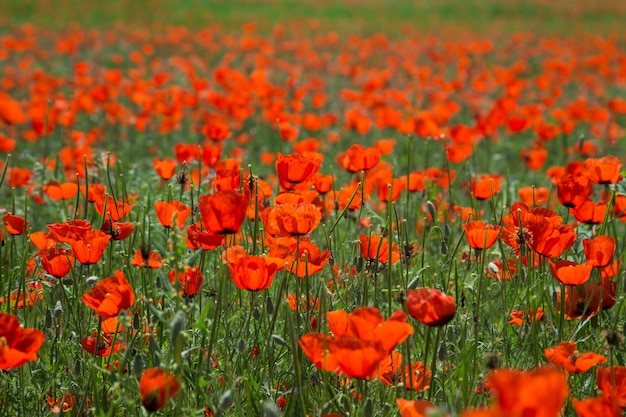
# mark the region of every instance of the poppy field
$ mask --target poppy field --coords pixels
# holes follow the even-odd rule
[[[169,25],[148,29],[132,21],[101,27],[47,25],[36,22],[0,26],[0,416],[377,416],[525,417],[530,416],[621,416],[626,405],[625,320],[626,182],[623,178],[626,148],[626,38],[605,33],[466,32],[435,36],[406,28],[395,34],[336,31],[317,20],[260,27],[252,22],[228,28]],[[17,17],[32,18],[25,6],[11,3]]]

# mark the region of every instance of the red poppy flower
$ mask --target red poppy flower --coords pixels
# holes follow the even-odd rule
[[[606,215],[607,205],[606,203],[595,203],[592,199],[587,199],[579,206],[569,210],[579,222],[592,225],[599,224],[603,222]]]
[[[612,262],[616,246],[615,239],[610,236],[597,236],[592,239],[583,239],[583,246],[587,261],[586,263],[594,267],[602,268],[608,265]]]
[[[441,415],[441,417],[447,417],[449,414],[440,413],[438,408],[433,404],[426,400],[406,400],[401,398],[397,398],[396,401],[401,417],[424,417],[430,415]]]
[[[111,240],[124,240],[132,234],[134,230],[134,223],[130,222],[120,222],[105,220],[102,225],[100,230],[111,236]]]
[[[359,243],[361,254],[363,258],[371,262],[379,262],[385,264],[389,263],[389,247],[387,238],[375,235],[370,236],[363,234],[360,235]],[[395,242],[393,242],[391,250],[391,262],[392,264],[400,260],[400,252]]]
[[[456,304],[453,297],[446,295],[440,291],[430,288],[421,288],[416,290],[409,290],[407,301],[407,308],[410,315],[420,322],[429,326],[443,326],[452,320],[456,312]]]
[[[472,413],[472,412],[462,414],[463,417],[476,416],[521,416],[532,415],[538,417],[551,417],[560,415],[568,396],[569,390],[566,377],[562,372],[552,367],[545,366],[529,371],[522,371],[510,369],[500,369],[491,372],[485,380],[485,384],[491,392],[496,402],[490,408]]]
[[[135,302],[135,295],[132,288],[121,271],[116,270],[114,276],[102,279],[89,291],[82,296],[82,301],[90,308],[105,319],[116,316],[123,310],[127,309]]]
[[[607,361],[606,357],[592,352],[584,353],[578,352],[576,343],[567,341],[561,343],[553,348],[548,348],[544,349],[544,354],[549,361],[555,365],[563,368],[567,371],[573,373],[584,373],[596,365],[606,363]]]
[[[99,230],[90,230],[83,232],[82,236],[78,236],[77,239],[73,239],[68,242],[72,248],[75,257],[82,265],[89,265],[97,263],[103,255],[111,236]]]
[[[278,153],[275,167],[278,174],[281,185],[286,189],[289,190],[293,189],[294,184],[304,183],[312,177],[318,170],[322,161],[317,158],[306,156],[301,154],[285,155]]]
[[[94,208],[99,215],[107,219],[114,221],[118,221],[124,218],[130,213],[132,206],[128,201],[117,199],[110,195],[106,195],[102,198],[100,198],[95,201]]]
[[[602,279],[602,283],[598,283],[589,281],[580,286],[566,286],[565,291],[565,306],[564,317],[569,320],[580,318],[582,317],[587,318],[598,314],[601,309],[607,309],[613,306],[616,301],[616,283],[610,279]],[[557,290],[557,300],[556,304],[557,310],[561,311],[561,292]]]
[[[550,261],[550,269],[552,276],[564,285],[580,285],[587,281],[590,278],[593,267],[591,265],[581,264],[566,260],[559,260],[555,261]]]
[[[211,233],[207,231],[201,231],[201,222],[197,222],[187,228],[187,237],[186,246],[191,249],[194,250],[201,248],[204,250],[211,250],[221,246],[224,240],[224,234],[219,234]]]
[[[501,175],[483,175],[477,178],[472,178],[471,183],[471,189],[473,197],[479,200],[487,200],[500,192],[500,186],[504,179]]]
[[[4,371],[21,366],[29,361],[37,360],[37,354],[45,339],[44,333],[39,330],[27,328],[22,328],[17,317],[11,314],[0,312],[0,370]]]
[[[358,210],[362,205],[365,202],[369,201],[370,197],[369,193],[364,190],[360,182],[353,182],[341,188],[337,194],[336,199],[336,203],[338,206],[339,210],[344,210],[347,206],[350,211]]]
[[[582,400],[572,399],[572,404],[577,416],[578,417],[596,417],[600,416],[605,417],[622,417],[622,412],[619,406],[613,402],[611,398],[602,396],[603,397],[595,397]]]
[[[162,409],[168,400],[174,396],[180,390],[180,385],[175,377],[162,369],[158,368],[148,368],[143,373],[139,381],[139,395],[141,403],[149,412],[153,412]]]
[[[370,375],[368,379],[378,378],[384,386],[403,386],[408,390],[413,390],[422,392],[426,390],[430,387],[431,371],[425,369],[424,363],[418,361],[411,364],[404,364],[402,354],[394,350],[380,362],[378,368]]]
[[[315,173],[313,177],[313,185],[316,191],[320,194],[326,194],[331,191],[333,184],[334,180],[333,176],[319,173]]]
[[[170,179],[175,176],[177,166],[177,162],[170,158],[162,158],[164,159],[157,158],[153,158],[153,166],[157,174],[162,180],[166,181]]]
[[[600,158],[590,158],[584,161],[582,167],[583,173],[592,183],[599,184],[614,184],[621,180],[621,175],[620,173],[622,164],[618,158],[614,156],[607,156]]]
[[[479,250],[487,249],[494,245],[498,238],[501,227],[496,225],[494,226],[481,221],[471,221],[464,224],[463,226],[468,243],[471,248]]]
[[[528,207],[538,207],[542,206],[546,202],[547,202],[550,195],[550,192],[548,188],[542,187],[526,186],[528,187],[520,187],[518,190],[518,195],[521,201],[525,203]]]
[[[80,343],[84,350],[90,354],[99,356],[103,357],[107,357],[117,352],[122,348],[126,348],[124,344],[118,341],[113,341],[112,337],[106,334],[102,334],[104,335],[83,338]]]
[[[174,226],[174,218],[176,218],[176,226],[183,228],[186,220],[191,213],[191,208],[189,208],[184,204],[175,200],[167,202],[162,201],[154,203],[157,218],[163,227],[170,228]]]
[[[269,288],[274,278],[278,265],[274,263],[268,263],[264,257],[258,256],[247,255],[239,258],[235,263],[229,263],[229,268],[233,281],[238,288],[250,291],[259,291]]]
[[[339,166],[343,169],[351,173],[353,173],[370,170],[377,165],[381,158],[382,154],[381,150],[377,147],[367,148],[359,144],[354,144],[344,153],[338,154],[336,159]]]
[[[161,255],[156,251],[146,251],[138,249],[135,250],[133,258],[130,262],[132,266],[139,267],[144,267],[152,269],[158,269],[162,267],[163,263]]]
[[[557,186],[557,196],[560,203],[564,206],[570,208],[575,208],[583,204],[593,192],[593,188],[587,177],[581,175],[567,174],[552,178],[552,182]]]
[[[327,348],[341,370],[347,376],[353,378],[365,378],[372,374],[387,354],[382,348],[380,342],[371,340],[355,339],[348,336],[339,336],[327,339]]]
[[[6,230],[9,234],[14,235],[20,235],[24,233],[29,227],[29,223],[22,217],[13,214],[9,212],[3,216],[3,222]]]
[[[75,260],[72,252],[66,249],[53,247],[41,252],[40,251],[42,265],[47,273],[57,278],[61,278],[68,274],[74,264]]]
[[[4,297],[0,297],[0,305],[4,305],[8,304],[8,307],[10,310],[21,309],[25,307],[31,307],[35,305],[38,301],[43,300],[44,296],[43,292],[39,290],[32,290],[28,289],[26,290],[17,290],[10,293],[8,299]]]
[[[78,192],[78,186],[75,182],[71,182],[61,183],[58,181],[51,181],[42,186],[42,191],[49,197],[53,200],[57,201],[64,200],[70,200],[76,197],[76,195]]]
[[[413,329],[406,321],[406,316],[401,310],[394,313],[388,320],[384,320],[377,308],[365,307],[355,310],[351,315],[341,310],[330,312],[326,315],[333,335],[317,334],[308,334],[301,337],[299,343],[305,354],[314,364],[317,368],[329,371],[340,371],[347,376],[355,378],[367,378],[371,376],[380,364],[393,350],[400,343],[413,333]]]
[[[75,400],[74,396],[70,393],[64,393],[60,398],[56,399],[50,395],[47,396],[46,401],[48,404],[52,413],[56,415],[63,413],[69,413],[73,407]]]
[[[249,199],[248,194],[243,194],[230,190],[222,190],[210,195],[202,195],[199,199],[199,206],[202,223],[212,234],[233,234],[239,232],[240,228],[246,217],[246,211]]]
[[[311,203],[304,202],[298,205],[286,204],[281,204],[274,208],[269,210],[267,219],[268,229],[276,231],[282,236],[303,236],[311,233],[319,224],[321,220],[321,213],[318,207]]]
[[[626,367],[622,366],[613,366],[608,368],[599,368],[597,374],[597,386],[602,392],[602,397],[609,399],[612,403],[616,404],[623,409],[626,408]]]
[[[521,326],[526,323],[538,322],[542,320],[544,313],[544,309],[540,307],[536,309],[529,309],[525,311],[519,310],[513,310],[510,312],[510,316],[511,320],[507,323],[512,325]]]
[[[203,281],[203,276],[198,266],[190,267],[186,266],[184,272],[177,272],[173,270],[169,272],[169,278],[172,285],[180,284],[180,292],[182,297],[192,297],[200,292]]]
[[[290,256],[290,265],[286,266],[288,271],[300,278],[304,278],[320,272],[328,262],[331,256],[331,252],[328,250],[321,251],[320,248],[315,245],[308,240],[300,240],[300,243],[292,242],[290,248],[294,255]],[[296,249],[300,252],[298,254],[294,253]],[[272,251],[270,250],[269,256],[272,256]]]
[[[396,202],[400,196],[402,192],[406,187],[406,178],[392,178],[387,181],[383,179],[377,181],[376,187],[377,195],[380,201],[387,203],[388,201]],[[391,196],[388,194],[391,188]],[[391,197],[391,200],[388,199]]]

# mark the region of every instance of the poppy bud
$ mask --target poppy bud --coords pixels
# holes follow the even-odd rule
[[[447,256],[448,251],[448,247],[446,241],[443,239],[441,240],[440,253],[445,256],[446,254]]]
[[[274,312],[274,305],[272,300],[271,297],[267,297],[266,300],[266,313],[271,316]]]
[[[257,307],[256,306],[253,310],[252,314],[254,319],[257,321],[259,321],[261,318],[261,313],[259,308]]]
[[[56,318],[60,317],[63,312],[63,308],[61,302],[59,301],[58,300],[52,312],[54,317]]]
[[[224,410],[231,407],[234,403],[233,395],[231,390],[227,390],[222,396],[219,401],[218,405],[218,409],[220,410]]]
[[[244,339],[240,339],[237,344],[237,346],[236,346],[239,353],[244,353],[247,347],[247,343]]]
[[[288,346],[285,340],[280,336],[276,334],[273,334],[271,337],[274,342],[282,346],[287,347],[289,347]]]
[[[429,216],[431,217],[433,221],[436,221],[436,209],[434,205],[431,201],[427,201],[427,203],[426,204]]]
[[[172,320],[170,324],[170,340],[172,345],[176,345],[176,343],[184,327],[184,314],[182,311],[178,311],[175,316]]]
[[[443,362],[444,361],[448,358],[447,347],[446,343],[444,342],[442,342],[439,348],[438,353],[438,359]]]
[[[491,370],[496,369],[500,367],[500,361],[499,356],[497,353],[493,352],[489,352],[484,356],[485,364],[486,368]]]
[[[143,374],[145,367],[145,363],[142,356],[140,355],[136,355],[133,360],[132,365],[132,370],[134,374],[138,377],[142,374]]]
[[[281,416],[281,412],[279,407],[272,401],[268,399],[263,402],[262,407],[263,408],[265,417],[279,417]]]

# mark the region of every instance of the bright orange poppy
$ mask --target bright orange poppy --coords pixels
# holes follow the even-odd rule
[[[341,168],[351,173],[354,173],[363,171],[367,171],[375,167],[381,159],[382,153],[378,147],[366,148],[359,144],[354,144],[344,153],[338,154],[336,161]]]
[[[580,285],[587,281],[590,278],[593,267],[591,265],[581,264],[566,260],[559,260],[555,261],[550,261],[550,269],[552,276],[564,285]]]
[[[123,310],[127,309],[134,304],[135,299],[135,295],[132,288],[121,271],[116,270],[113,276],[101,280],[82,296],[82,301],[90,308],[105,319],[116,316]]]
[[[278,267],[275,263],[268,263],[264,257],[258,256],[247,255],[240,258],[234,263],[229,263],[229,268],[233,281],[238,288],[250,291],[258,291],[267,289],[271,285]]]
[[[194,250],[202,248],[204,250],[211,250],[221,246],[224,240],[224,235],[211,233],[207,231],[201,231],[201,222],[196,222],[188,227],[187,232],[187,237],[186,246],[191,249]]]
[[[608,397],[601,396],[601,397],[588,398],[584,400],[578,400],[574,398],[572,400],[572,404],[577,416],[578,417],[596,417],[600,416],[605,417],[621,417],[623,416],[621,408]]]
[[[42,191],[49,197],[53,200],[57,201],[62,200],[70,200],[76,197],[76,195],[78,192],[78,185],[74,182],[69,182],[61,183],[58,181],[51,181],[42,186]]]
[[[529,324],[534,322],[538,322],[542,320],[544,313],[544,308],[540,307],[536,309],[529,309],[525,311],[521,310],[511,310],[510,315],[511,320],[507,323],[518,326],[522,326],[524,323]]]
[[[426,417],[430,415],[441,415],[441,417],[447,417],[449,414],[440,413],[438,408],[433,404],[426,400],[406,400],[401,398],[397,398],[396,401],[401,417]]]
[[[124,240],[132,234],[134,230],[134,223],[130,222],[120,222],[105,220],[102,225],[100,230],[111,236],[111,240]]]
[[[164,181],[171,179],[175,175],[177,167],[177,162],[170,158],[153,158],[153,167],[160,178]]]
[[[233,234],[239,232],[241,226],[246,218],[246,211],[249,200],[249,195],[230,190],[222,190],[215,193],[200,196],[198,203],[203,226],[207,228],[210,233],[217,234]]]
[[[501,175],[493,174],[487,175],[482,175],[477,178],[472,178],[471,183],[471,190],[473,197],[479,200],[487,200],[499,193],[501,184],[504,179]]]
[[[143,373],[139,381],[139,395],[141,403],[147,411],[152,412],[162,409],[168,400],[172,398],[180,389],[180,384],[175,377],[164,370],[160,368],[148,368]]]
[[[546,366],[528,371],[522,371],[511,369],[501,369],[493,371],[489,374],[485,381],[495,400],[495,404],[487,409],[463,413],[461,417],[488,416],[522,416],[531,415],[537,417],[556,417],[560,414],[568,396],[569,389],[565,375],[554,368]]]
[[[430,288],[420,288],[416,290],[409,290],[407,298],[407,308],[410,315],[417,320],[428,326],[443,326],[452,320],[456,312],[456,304],[453,297],[447,295],[438,290]]]
[[[52,413],[56,415],[63,413],[69,413],[73,407],[75,400],[74,396],[70,392],[63,394],[60,398],[56,399],[50,395],[47,396],[46,401],[48,404]]]
[[[114,341],[112,336],[105,334],[98,336],[95,335],[91,337],[86,337],[81,340],[80,343],[84,350],[90,354],[103,357],[107,357],[119,351],[120,349],[125,348],[124,344],[116,340]]]
[[[567,174],[552,178],[552,182],[557,186],[557,196],[560,203],[564,206],[570,208],[575,208],[583,204],[593,192],[593,188],[587,177],[581,175]]]
[[[607,361],[606,357],[592,352],[582,353],[578,352],[576,342],[565,341],[552,348],[548,348],[544,349],[544,354],[549,361],[556,366],[564,368],[567,371],[573,373],[584,373],[596,365],[606,363]]]
[[[74,265],[75,259],[72,252],[66,249],[53,247],[40,252],[42,265],[47,273],[57,278],[61,278],[68,274]]]
[[[599,184],[614,184],[621,180],[621,169],[622,165],[619,159],[614,156],[606,156],[601,158],[590,158],[584,161],[582,167],[583,173],[592,183]]]
[[[376,235],[369,236],[361,233],[359,241],[361,256],[370,262],[379,262],[385,264],[389,263],[389,246],[387,238]],[[400,252],[395,242],[393,242],[391,249],[391,262],[392,264],[400,260]]]
[[[97,263],[101,258],[111,238],[111,236],[99,230],[86,230],[82,235],[68,241],[71,247],[75,257],[82,265],[89,265]]]
[[[615,251],[616,243],[614,238],[610,236],[597,236],[591,239],[583,239],[583,246],[587,261],[586,263],[594,267],[602,268],[608,265],[612,262],[614,253]]]
[[[289,257],[288,262],[290,263],[286,268],[289,272],[300,278],[304,278],[320,272],[328,262],[331,256],[331,252],[328,249],[323,251],[309,240],[305,240],[301,239],[299,243],[297,241],[291,242],[290,247],[291,252],[293,255]],[[270,250],[269,256],[272,256],[272,251]],[[300,253],[294,253],[297,249]]]
[[[597,386],[602,392],[602,397],[605,398],[610,399],[611,403],[617,404],[622,409],[626,408],[626,367],[622,366],[614,366],[607,368],[598,368],[597,377]]]
[[[118,221],[122,219],[128,215],[132,208],[132,204],[122,199],[116,199],[110,195],[106,195],[102,198],[99,198],[95,201],[94,208],[99,215],[109,220]]]
[[[288,190],[293,189],[294,185],[306,182],[308,180],[318,171],[322,161],[315,157],[311,157],[300,154],[284,155],[278,152],[275,167],[282,187]]]
[[[174,226],[174,219],[176,219],[175,225],[180,228],[183,228],[186,220],[191,213],[191,208],[189,208],[184,204],[176,200],[155,202],[154,205],[157,217],[157,218],[163,227],[170,228]]]
[[[6,230],[9,234],[14,235],[20,235],[24,233],[28,228],[29,224],[24,218],[20,216],[14,215],[8,211],[3,217],[3,222]]]
[[[18,317],[8,313],[0,312],[0,370],[5,371],[18,367],[30,361],[37,360],[37,354],[45,339],[43,332],[37,329],[25,328],[21,327]]]
[[[279,236],[303,236],[311,233],[319,224],[321,220],[321,213],[318,207],[311,203],[304,202],[298,205],[286,204],[281,204],[269,211],[267,219],[268,229],[277,231]]]
[[[501,227],[498,225],[494,226],[482,221],[471,221],[463,224],[463,226],[468,243],[471,248],[479,250],[487,249],[494,245],[497,240],[498,239]]]
[[[587,224],[595,225],[596,224],[600,224],[603,222],[606,215],[607,205],[606,203],[596,203],[590,199],[586,199],[582,204],[575,208],[569,210],[578,221]]]
[[[158,269],[162,267],[163,263],[161,255],[156,251],[148,251],[141,249],[135,250],[133,258],[130,263],[132,266],[139,267],[144,267],[152,269]]]
[[[190,267],[186,266],[184,272],[178,272],[173,270],[168,273],[171,285],[180,285],[180,293],[182,297],[192,297],[200,292],[203,282],[203,276],[198,266]]]

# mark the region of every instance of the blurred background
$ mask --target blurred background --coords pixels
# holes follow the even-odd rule
[[[180,25],[195,29],[216,25],[225,30],[238,30],[244,24],[252,22],[260,33],[271,31],[278,23],[286,29],[294,28],[367,34],[381,31],[390,36],[399,35],[408,31],[442,35],[463,32],[497,33],[526,32],[553,34],[594,33],[605,35],[623,33],[623,26],[626,21],[626,1],[614,0],[374,0],[141,0],[1,0],[0,28],[18,24],[31,23],[38,26],[59,29],[75,24],[85,27],[103,28],[118,24],[150,29],[156,29],[171,25]]]

